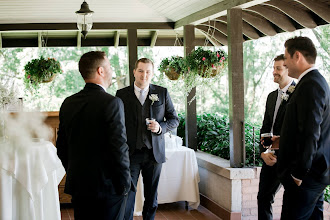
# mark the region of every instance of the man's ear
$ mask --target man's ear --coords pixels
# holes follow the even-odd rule
[[[97,69],[97,73],[101,76],[104,77],[104,68],[102,67],[98,67]]]

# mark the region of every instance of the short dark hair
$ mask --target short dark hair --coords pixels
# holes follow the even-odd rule
[[[135,62],[135,69],[137,69],[138,65],[140,62],[143,63],[148,63],[152,64],[153,69],[154,69],[154,65],[152,61],[150,59],[146,58],[141,58]]]
[[[278,61],[283,60],[284,61],[285,60],[284,55],[285,54],[281,54],[277,56],[276,56],[273,61]]]
[[[298,51],[305,57],[306,61],[310,64],[315,64],[317,53],[315,46],[310,38],[301,36],[297,36],[299,37],[294,37],[287,40],[284,45],[291,57],[293,56],[296,51]]]
[[[106,53],[102,51],[91,51],[82,55],[79,61],[79,71],[84,79],[89,79],[94,77],[95,72],[96,72],[98,67],[102,66],[103,63],[106,57]]]

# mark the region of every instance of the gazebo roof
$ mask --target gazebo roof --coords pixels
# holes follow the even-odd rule
[[[212,45],[227,45],[227,10],[236,7],[242,8],[243,26],[243,40],[257,39],[264,36],[272,36],[281,32],[289,32],[304,28],[312,28],[330,23],[330,0],[273,0],[269,1],[261,0],[159,0],[87,0],[91,10],[95,12],[93,16],[94,24],[86,39],[81,41],[82,46],[126,46],[127,34],[127,29],[137,29],[138,46],[173,46],[177,38],[183,39],[183,25],[195,25],[196,45],[203,45],[207,37]],[[0,0],[0,30],[2,47],[17,47],[38,46],[38,35],[47,38],[47,46],[76,46],[79,33],[76,26],[76,18],[75,11],[79,10],[82,0],[59,0],[55,1],[35,0],[26,1],[22,0]]]

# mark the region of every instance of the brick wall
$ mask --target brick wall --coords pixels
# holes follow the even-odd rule
[[[261,167],[257,168],[257,174],[255,179],[248,179],[242,180],[242,220],[254,220],[258,219],[257,208],[257,197],[259,181],[259,177],[261,169]],[[281,189],[277,193],[274,200],[273,206],[273,214],[274,220],[279,220],[280,218],[281,211],[282,207],[282,201],[284,189],[282,186]],[[330,207],[329,203],[324,202],[324,220],[330,220]]]

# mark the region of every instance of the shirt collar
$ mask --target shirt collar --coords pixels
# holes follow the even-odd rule
[[[304,71],[299,77],[297,81],[297,85],[299,82],[302,78],[304,76],[309,72],[317,68],[313,66],[313,67],[310,68]]]
[[[147,88],[142,89],[135,85],[135,82],[134,84],[134,90],[139,93],[142,91],[142,93],[149,92],[149,86],[145,87]]]
[[[283,88],[282,89],[278,88],[278,90],[284,92],[282,93],[286,93],[288,89],[291,85],[293,81],[292,79],[290,82],[291,83],[289,83]]]

